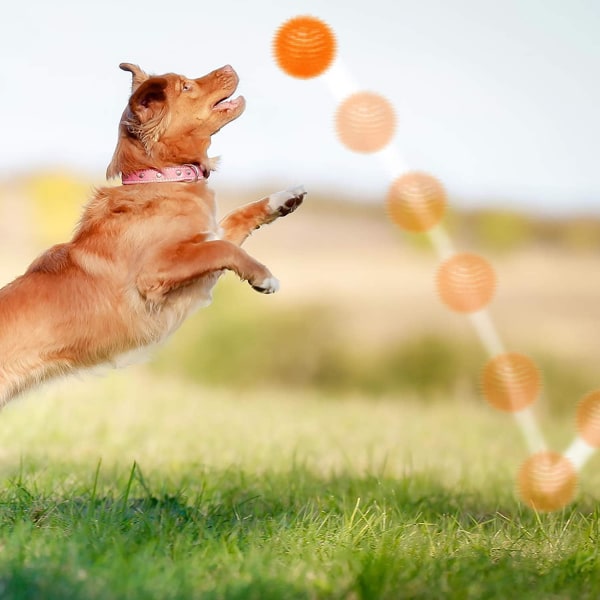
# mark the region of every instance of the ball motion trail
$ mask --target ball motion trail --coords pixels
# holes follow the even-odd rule
[[[339,104],[334,117],[335,130],[340,143],[350,151],[367,154],[377,154],[389,171],[391,180],[385,203],[391,222],[406,232],[426,234],[437,252],[441,262],[436,275],[436,287],[441,302],[450,310],[463,314],[470,319],[489,358],[482,371],[480,384],[483,397],[496,410],[512,414],[531,453],[517,472],[516,488],[521,500],[536,511],[547,512],[562,509],[574,499],[578,483],[578,472],[600,445],[600,389],[590,393],[580,401],[576,417],[577,437],[563,454],[548,450],[532,409],[542,393],[542,381],[539,369],[531,358],[517,352],[507,352],[489,315],[488,309],[497,288],[497,277],[493,266],[483,257],[477,254],[456,251],[442,223],[447,205],[447,196],[442,183],[430,174],[410,169],[393,144],[397,126],[397,118],[391,103],[380,94],[360,89],[338,55],[338,43],[332,30],[324,21],[312,16],[304,15],[291,18],[281,25],[274,35],[273,51],[276,64],[289,76],[304,79],[322,76],[330,91]]]

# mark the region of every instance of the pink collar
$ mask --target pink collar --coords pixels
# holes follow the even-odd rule
[[[167,167],[160,169],[155,169],[151,168],[122,174],[122,182],[124,185],[149,183],[172,182],[196,182],[208,178],[208,174],[203,168],[193,164],[184,164],[179,166]]]

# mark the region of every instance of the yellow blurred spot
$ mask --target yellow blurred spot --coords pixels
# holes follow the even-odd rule
[[[524,355],[517,353],[506,353],[497,356],[488,361],[484,368],[482,378],[482,393],[490,405],[505,412],[517,412],[534,403],[541,391],[541,378],[539,370],[531,359]]]
[[[273,50],[277,64],[284,71],[291,76],[305,79],[315,77],[327,70],[333,61],[336,51],[336,42],[334,34],[328,25],[319,19],[311,16],[298,16],[287,21],[277,30],[273,44]]]
[[[577,487],[577,475],[574,467],[568,459],[553,451],[543,451],[529,457],[520,468],[517,479],[518,491],[522,501],[534,509],[541,512],[549,512],[561,509],[572,501]]]
[[[477,311],[485,307],[492,299],[496,285],[496,278],[494,270],[490,263],[481,256],[470,253],[459,253],[442,263],[437,274],[437,288],[442,302],[454,311],[466,313]]]
[[[411,232],[425,232],[437,224],[443,216],[446,205],[446,193],[441,183],[435,178],[425,173],[417,172],[410,172],[396,179],[392,184],[389,190],[386,202],[390,219],[400,227]]]
[[[576,418],[576,424],[578,432],[582,439],[589,445],[595,448],[600,448],[600,390],[596,390],[583,397],[577,407]]]
[[[64,241],[69,238],[72,233],[81,212],[82,206],[88,199],[90,195],[90,185],[58,171],[33,175],[26,183],[25,191],[32,204],[35,234],[43,244],[51,244]]]
[[[387,99],[378,94],[370,92],[359,92],[350,96],[340,104],[336,114],[336,128],[339,139],[347,148],[355,152],[368,153],[380,150],[390,142],[395,132],[396,119],[393,108]]]

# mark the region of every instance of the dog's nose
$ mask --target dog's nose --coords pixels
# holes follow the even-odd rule
[[[234,70],[232,66],[228,64],[221,68],[221,71],[228,72],[233,72]]]

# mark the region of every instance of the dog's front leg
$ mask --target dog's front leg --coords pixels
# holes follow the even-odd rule
[[[220,222],[221,238],[237,245],[241,245],[254,230],[294,211],[302,202],[306,193],[302,185],[295,188],[274,193],[263,199],[243,206],[230,213]]]
[[[278,290],[279,283],[266,267],[253,258],[243,250],[229,241],[216,240],[205,242],[185,241],[163,249],[149,260],[138,276],[136,282],[139,293],[147,300],[159,304],[169,292],[193,282],[204,275],[225,269],[232,270],[243,280],[248,281],[253,288],[262,293],[272,293]]]

